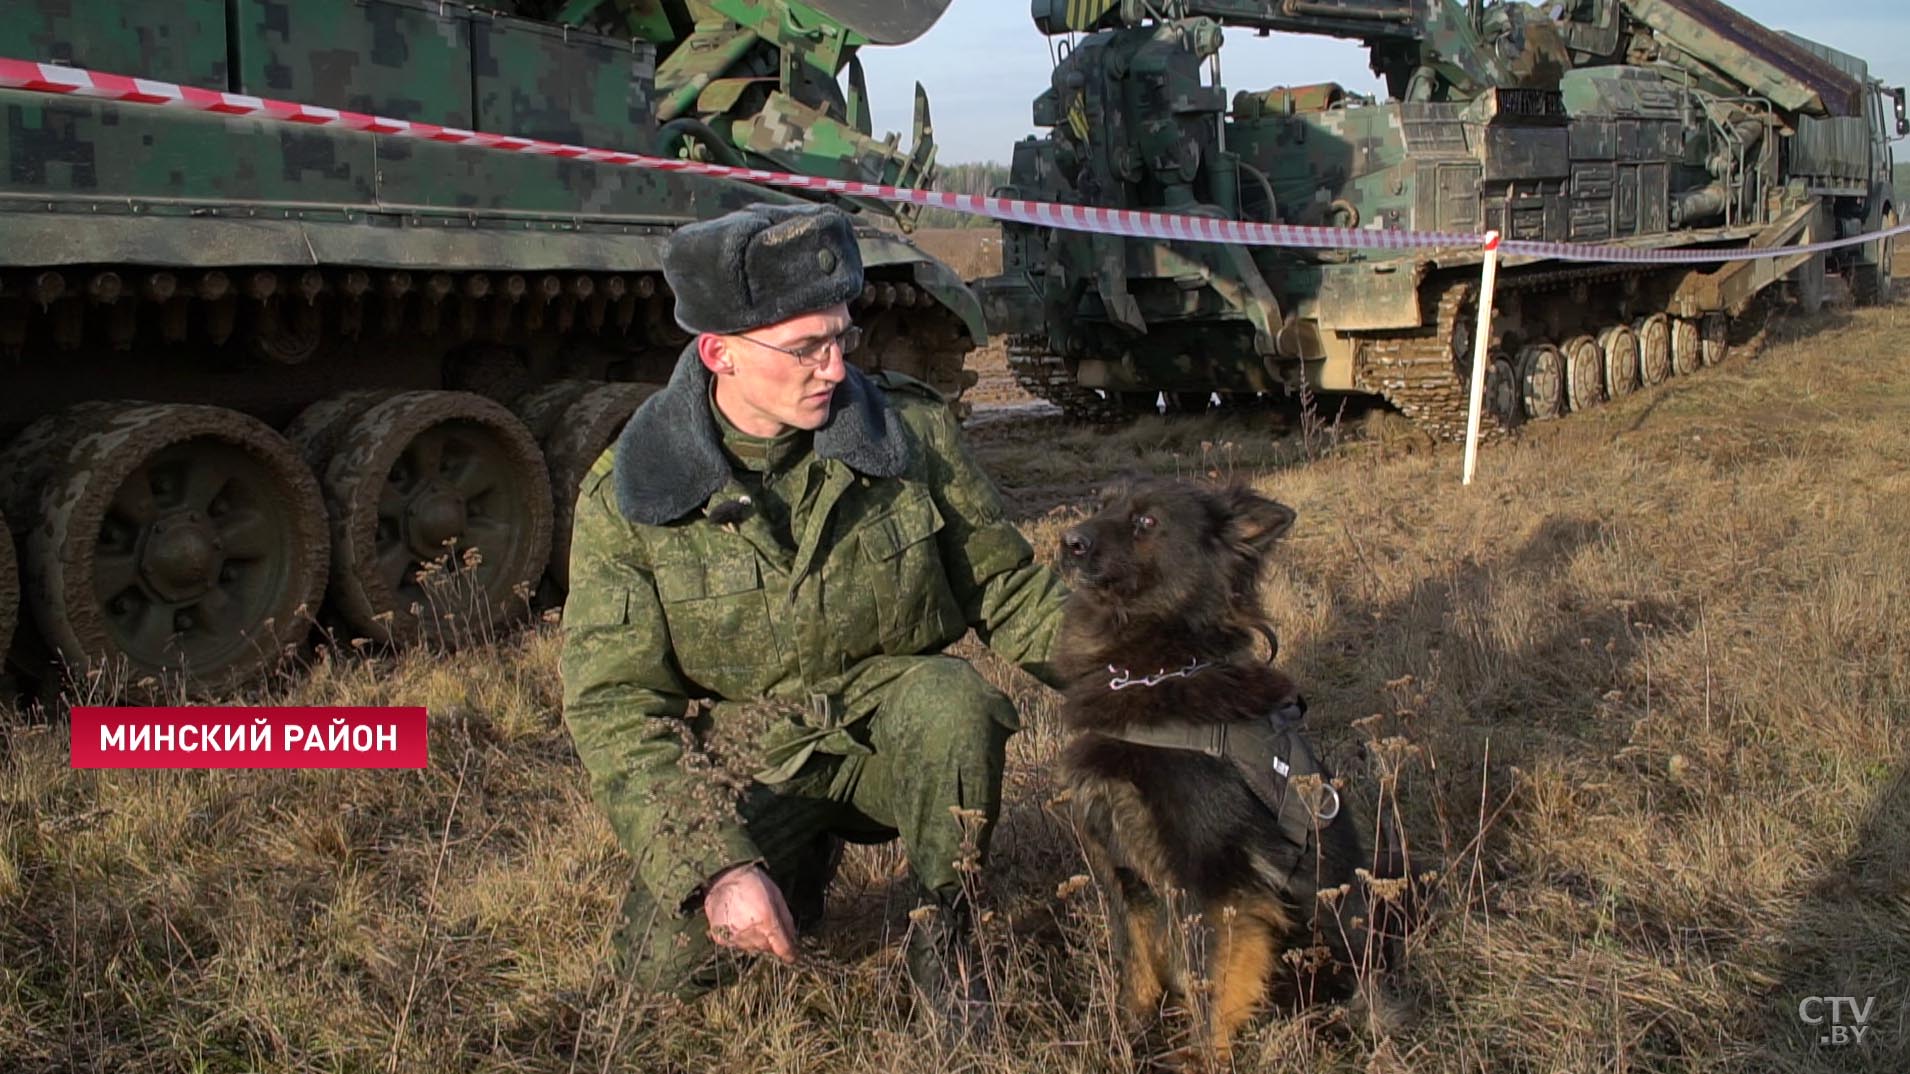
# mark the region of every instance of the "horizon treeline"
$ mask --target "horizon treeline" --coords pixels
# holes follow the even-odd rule
[[[1008,182],[1009,167],[1005,164],[990,161],[939,166],[934,186],[935,190],[954,193],[985,195]],[[926,228],[959,228],[996,226],[992,219],[932,207],[923,210],[918,226]]]

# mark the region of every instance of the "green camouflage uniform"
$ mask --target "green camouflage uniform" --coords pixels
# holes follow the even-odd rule
[[[599,460],[583,484],[577,506],[562,663],[566,719],[599,800],[638,869],[618,947],[642,985],[689,996],[715,983],[721,967],[696,906],[705,880],[731,865],[759,860],[787,892],[813,870],[830,834],[860,842],[902,837],[918,880],[931,892],[955,887],[963,833],[950,807],[977,810],[991,824],[998,812],[1004,744],[1018,723],[1012,704],[965,662],[937,654],[972,626],[992,649],[1051,683],[1047,662],[1065,591],[1003,514],[1000,495],[963,446],[949,408],[931,390],[905,378],[883,374],[867,382],[883,386],[909,446],[900,476],[871,477],[814,450],[809,432],[759,441],[717,424],[732,473],[702,508],[659,526],[635,523],[619,510],[615,448]],[[741,740],[749,777],[728,789],[695,763]],[[752,508],[738,520],[717,509],[742,501]]]

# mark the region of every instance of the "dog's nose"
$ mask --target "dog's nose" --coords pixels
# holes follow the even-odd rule
[[[1071,556],[1078,558],[1085,557],[1092,551],[1094,543],[1090,534],[1081,528],[1073,528],[1064,532],[1061,539],[1065,551]]]

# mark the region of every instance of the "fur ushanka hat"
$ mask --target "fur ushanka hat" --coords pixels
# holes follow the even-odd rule
[[[686,330],[700,333],[735,334],[847,302],[861,293],[864,285],[863,267],[849,215],[834,207],[757,204],[682,228],[669,239],[664,252],[664,274],[675,295],[675,321]]]

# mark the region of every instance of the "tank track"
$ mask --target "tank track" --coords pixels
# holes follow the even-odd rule
[[[1439,291],[1432,334],[1420,331],[1368,340],[1362,345],[1363,377],[1371,388],[1401,410],[1403,414],[1436,440],[1460,440],[1465,436],[1469,406],[1469,381],[1459,373],[1469,366],[1473,325],[1458,323],[1462,314],[1476,316],[1477,285],[1454,280]],[[1506,430],[1486,407],[1481,419],[1481,439],[1502,436]],[[1456,348],[1455,340],[1466,341]]]
[[[1383,397],[1434,440],[1461,441],[1466,431],[1477,283],[1464,275],[1433,283],[1428,304],[1435,310],[1430,324],[1411,330],[1361,334],[1357,379],[1360,389]],[[1078,384],[1062,358],[1049,352],[1045,335],[1008,336],[1007,364],[1021,388],[1060,407],[1070,419],[1103,423],[1121,422],[1132,417],[1119,402]],[[1576,266],[1501,276],[1499,296],[1523,296],[1642,274],[1632,266]],[[1766,288],[1730,321],[1730,348],[1739,355],[1755,353],[1768,330],[1769,315],[1779,307],[1775,289]],[[1493,389],[1506,388],[1516,395],[1518,387],[1489,380],[1481,428],[1481,439],[1503,438],[1510,430],[1493,411]]]
[[[1046,335],[1016,334],[1007,337],[1006,351],[1008,367],[1019,386],[1030,394],[1060,407],[1066,417],[1072,420],[1103,424],[1123,421],[1130,417],[1116,401],[1078,384],[1062,358],[1049,352]]]
[[[217,347],[269,366],[298,366],[324,358],[326,344],[387,340],[404,342],[414,350],[477,344],[531,345],[541,342],[583,341],[605,345],[624,360],[648,350],[667,364],[656,379],[663,380],[687,336],[673,322],[671,293],[660,274],[382,271],[351,269],[230,268],[183,272],[151,266],[0,271],[0,356],[15,358],[26,352],[139,351],[156,347]],[[955,311],[939,304],[930,292],[909,282],[877,279],[851,302],[851,311],[869,335],[864,360],[923,380],[954,401],[976,379],[963,367],[973,344]],[[469,387],[494,398],[524,389],[525,384],[497,383],[497,370],[471,370]],[[12,415],[15,428],[40,414]]]
[[[892,370],[925,382],[947,399],[959,417],[965,417],[970,407],[960,397],[978,382],[978,374],[967,367],[967,359],[975,344],[961,319],[950,308],[940,305],[927,290],[905,282],[877,282],[866,285],[863,294],[851,304],[854,317],[863,325],[868,338],[854,358],[867,370]]]

